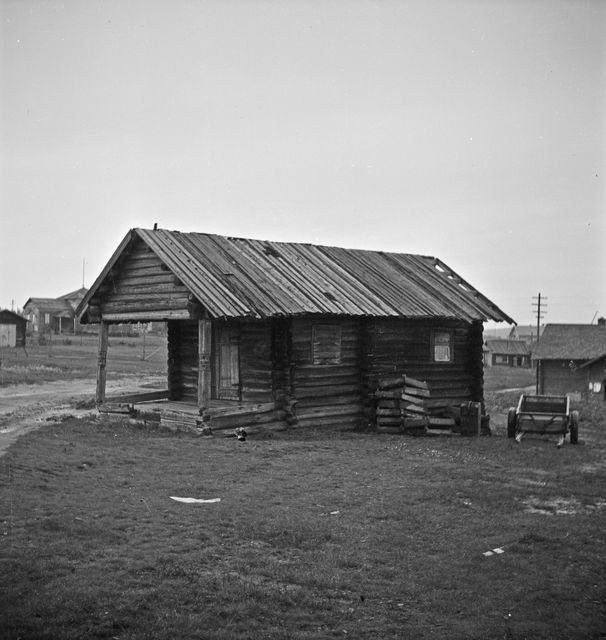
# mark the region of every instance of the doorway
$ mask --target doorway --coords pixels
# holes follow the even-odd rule
[[[214,375],[215,381],[214,390],[216,399],[229,400],[240,400],[240,394],[239,332],[236,327],[225,325],[220,325],[216,327],[215,340],[215,350]]]

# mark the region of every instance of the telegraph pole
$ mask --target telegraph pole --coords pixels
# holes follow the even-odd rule
[[[542,307],[546,309],[546,302],[545,304],[546,297],[542,297],[540,291],[537,296],[533,296],[532,299],[538,302],[532,302],[532,306],[536,307],[537,317],[537,328],[536,341],[538,344],[540,337],[540,322],[543,317],[542,312]],[[535,392],[538,396],[539,392],[539,383],[540,381],[539,364],[537,361],[536,368],[536,390]]]

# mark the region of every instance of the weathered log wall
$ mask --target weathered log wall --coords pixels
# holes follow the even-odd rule
[[[326,318],[316,319],[296,318],[291,321],[290,331],[292,394],[296,399],[296,417],[299,426],[359,426],[362,418],[361,356],[361,326],[359,320]],[[314,364],[314,328],[319,325],[340,327],[340,355],[336,363],[331,354],[315,346],[316,361],[323,360],[328,362]]]
[[[483,401],[482,324],[450,320],[435,321],[398,319],[372,319],[366,324],[365,349],[365,383],[367,399],[375,391],[381,378],[405,375],[427,382],[431,391],[431,398],[427,403],[427,410],[437,414],[448,407],[457,406],[466,401]],[[432,353],[432,331],[449,331],[452,335],[452,357],[450,362],[435,362]],[[365,406],[372,405],[369,399]]]
[[[105,316],[119,315],[125,313],[133,315],[148,313],[150,319],[160,317],[163,313],[186,312],[190,303],[188,289],[164,266],[161,260],[139,239],[123,255],[120,260],[113,268],[95,296],[90,302],[90,306],[99,310]]]
[[[236,328],[239,334],[240,398],[243,402],[268,403],[273,401],[272,372],[272,327],[269,321],[230,322],[228,326]],[[198,369],[198,321],[168,321],[168,382],[170,399],[197,402]],[[216,350],[213,345],[211,358],[216,358]]]
[[[241,397],[242,401],[247,402],[267,403],[273,401],[272,376],[272,327],[270,321],[248,321],[239,323],[240,329],[240,365]]]

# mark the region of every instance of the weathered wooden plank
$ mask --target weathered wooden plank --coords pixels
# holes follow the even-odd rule
[[[405,393],[401,394],[401,399],[410,403],[422,406],[424,401],[423,399],[415,396],[411,396]]]
[[[405,411],[413,413],[418,413],[425,414],[426,412],[424,408],[422,407],[417,406],[417,405],[410,404],[405,406]]]
[[[411,396],[418,396],[422,398],[426,398],[430,397],[430,393],[429,389],[422,389],[413,387],[405,386],[405,393]]]
[[[189,319],[190,315],[187,310],[179,309],[169,309],[171,310],[143,311],[137,311],[106,313],[102,314],[103,321],[108,322],[122,323],[144,321],[160,321],[180,319]]]
[[[413,387],[424,390],[428,389],[427,383],[423,381],[417,380],[405,374],[404,379],[405,386],[409,387]]]
[[[200,319],[198,322],[198,375],[197,394],[198,406],[202,411],[209,407],[211,396],[211,365],[210,361],[211,355],[212,325],[210,319]]]
[[[169,395],[168,389],[159,391],[128,394],[106,398],[106,402],[119,403],[138,403],[156,400],[168,399]]]
[[[98,359],[97,370],[96,401],[97,407],[105,402],[106,385],[107,357],[108,341],[108,335],[109,335],[107,322],[103,321],[100,326],[99,333]]]

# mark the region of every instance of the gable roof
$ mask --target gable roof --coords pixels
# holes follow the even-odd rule
[[[486,345],[489,351],[496,354],[509,355],[519,355],[526,356],[530,355],[530,351],[526,343],[520,340],[515,340],[497,339],[495,340],[487,340]]]
[[[326,314],[382,317],[447,318],[514,322],[511,318],[438,259],[426,256],[348,249],[297,243],[275,242],[164,230],[150,230],[136,228],[127,234],[104,269],[75,311],[80,317],[99,287],[132,241],[142,240],[183,284],[212,317],[265,317],[313,314]]]
[[[58,297],[57,300],[66,300],[71,301],[76,300],[80,301],[88,291],[86,287],[82,287],[82,288]]]
[[[534,359],[594,360],[606,355],[606,326],[602,325],[567,324],[547,324],[539,342],[532,349],[532,354]]]
[[[73,313],[73,309],[67,300],[56,299],[52,298],[36,298],[34,297],[27,300],[24,306],[24,312],[28,306],[36,308],[39,311],[43,313],[49,313],[55,315],[70,315]]]

